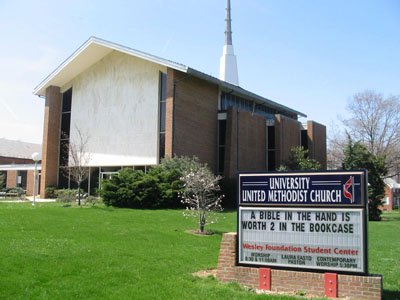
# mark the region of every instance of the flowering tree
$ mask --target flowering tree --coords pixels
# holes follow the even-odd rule
[[[222,211],[221,200],[222,202],[223,195],[218,196],[218,192],[221,190],[218,183],[222,176],[214,176],[210,170],[205,166],[201,166],[195,170],[192,169],[180,179],[184,182],[184,190],[181,194],[181,201],[186,207],[186,211],[184,215],[198,218],[200,232],[204,233],[204,228],[207,224],[211,224],[217,221],[217,217],[216,213]]]

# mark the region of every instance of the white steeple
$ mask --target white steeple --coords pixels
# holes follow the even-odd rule
[[[226,23],[225,40],[225,44],[223,48],[223,52],[222,56],[220,60],[220,68],[219,79],[236,85],[239,85],[238,73],[237,68],[237,62],[232,43],[231,19],[230,0],[227,0],[227,9],[226,7],[227,13]]]

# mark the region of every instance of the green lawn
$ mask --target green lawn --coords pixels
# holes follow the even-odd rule
[[[209,228],[218,234],[201,237],[184,233],[185,229],[197,229],[194,220],[183,218],[181,210],[135,210],[98,207],[90,208],[64,207],[57,203],[38,203],[35,208],[29,203],[0,203],[0,295],[0,299],[295,299],[290,297],[258,295],[247,291],[235,284],[221,284],[211,278],[203,279],[191,276],[194,271],[216,268],[222,232],[236,231],[236,212],[224,213],[225,219]],[[400,282],[400,269],[398,252],[400,248],[400,215],[390,214],[390,221],[369,224],[370,236],[370,272],[384,274],[385,297],[393,299],[399,298]]]
[[[382,274],[383,276],[384,299],[400,299],[400,215],[399,211],[389,213],[384,213],[382,216],[384,221],[378,222],[369,222],[368,227],[369,237],[369,272],[375,274]]]

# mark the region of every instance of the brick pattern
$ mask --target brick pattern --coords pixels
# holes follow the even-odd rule
[[[382,277],[378,276],[371,277],[363,276],[339,275],[338,278],[338,297],[352,297],[356,299],[381,299],[382,295]]]
[[[250,172],[265,171],[267,167],[266,164],[266,129],[267,131],[266,120],[264,117],[243,111],[238,111],[236,108],[232,107],[227,110],[227,123],[225,149],[224,176],[228,178],[235,178],[237,171],[245,171]],[[237,161],[238,149],[237,144],[239,143],[239,166],[237,166],[238,160]],[[239,134],[237,134],[237,129],[239,129]]]
[[[7,164],[34,164],[34,161],[30,159],[23,158],[19,158],[11,157],[0,156],[0,165]]]
[[[202,163],[207,163],[212,171],[216,172],[217,133],[218,95],[218,86],[175,70],[167,69],[167,105],[166,109],[167,113],[166,120],[166,156],[176,155],[178,156],[185,155],[190,157],[196,155]],[[175,95],[175,115],[173,114],[174,106],[173,108],[174,93]]]
[[[309,150],[309,154],[310,158],[316,159],[321,165],[322,170],[327,168],[327,156],[326,133],[326,127],[320,124],[313,121],[308,121],[307,124],[308,146]]]
[[[242,267],[236,266],[236,233],[225,233],[222,239],[220,252],[218,260],[217,278],[223,282],[236,282],[240,284],[253,287],[258,289],[259,281],[259,269],[257,268]]]
[[[34,182],[34,170],[28,170],[27,173],[27,180],[26,195],[29,196],[33,196]],[[38,181],[36,184],[38,185]]]
[[[218,260],[217,278],[222,282],[236,282],[243,285],[255,288],[259,288],[259,268],[236,266],[236,259],[237,252],[236,245],[237,233],[225,233],[222,238],[220,252]],[[325,296],[325,274],[321,273],[291,271],[271,269],[271,291],[296,292],[303,291],[310,295]],[[337,286],[338,292],[338,297],[348,297],[351,299],[357,299],[376,300],[381,299],[382,291],[382,278],[379,276],[366,276],[338,275],[338,282]]]
[[[276,159],[276,166],[278,167],[286,161],[289,157],[291,153],[291,148],[301,145],[301,140],[300,123],[297,121],[289,118],[282,115],[275,115],[275,137]]]
[[[43,199],[45,196],[45,188],[49,186],[57,186],[58,178],[59,143],[61,110],[62,99],[61,97],[60,88],[55,86],[51,86],[46,89],[45,111],[44,116],[44,129],[42,151],[42,170],[40,194]]]
[[[17,171],[13,170],[9,170],[11,171],[7,171],[7,176],[6,187],[9,188],[15,188],[17,185]]]
[[[170,158],[173,157],[173,121],[174,91],[175,71],[169,67],[167,70],[167,84],[166,107],[166,111],[165,146],[165,156]]]

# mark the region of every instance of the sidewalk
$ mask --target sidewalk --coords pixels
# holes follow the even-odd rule
[[[35,202],[56,202],[56,200],[54,199],[42,199],[38,197],[36,197]],[[26,198],[31,202],[33,202],[33,196],[27,196]]]
[[[33,202],[33,196],[27,196],[26,199],[12,200],[4,200],[0,199],[0,202],[3,203],[18,203]],[[39,203],[39,202],[43,203],[48,202],[56,202],[56,200],[54,199],[41,199],[37,197],[36,196],[35,202]]]

